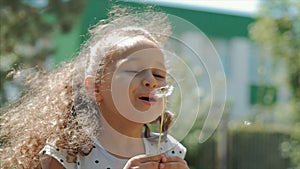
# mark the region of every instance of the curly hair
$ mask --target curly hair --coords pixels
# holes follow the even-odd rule
[[[110,13],[109,19],[102,21],[92,29],[90,31],[91,37],[82,47],[78,57],[68,62],[61,64],[59,68],[49,73],[37,71],[26,78],[26,83],[29,87],[18,100],[13,103],[9,103],[6,107],[1,109],[0,130],[0,137],[1,141],[0,150],[1,155],[0,160],[0,164],[1,168],[8,168],[12,167],[21,168],[41,168],[40,164],[39,153],[44,146],[49,142],[55,142],[57,147],[68,150],[68,161],[75,162],[77,154],[87,155],[91,150],[93,142],[91,136],[96,135],[101,127],[99,120],[99,112],[98,107],[94,100],[90,98],[85,90],[83,83],[86,77],[92,75],[100,77],[105,61],[109,59],[109,53],[124,52],[125,48],[115,48],[116,41],[109,42],[109,38],[117,37],[121,38],[126,37],[142,36],[161,46],[170,34],[171,31],[169,22],[167,22],[167,15],[162,13],[152,13],[148,11],[138,15],[131,15],[134,10],[129,8],[121,8],[115,5]],[[171,112],[165,113],[164,132],[168,130],[172,117]],[[150,130],[146,125],[145,136],[148,137]],[[160,122],[160,116],[156,121]]]

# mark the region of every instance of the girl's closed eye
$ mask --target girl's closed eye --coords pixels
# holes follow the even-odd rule
[[[135,70],[124,70],[123,72],[125,76],[135,77],[136,76],[139,74],[139,71]]]
[[[124,72],[129,73],[131,73],[136,74],[140,72],[136,70],[127,70]]]
[[[158,78],[165,79],[165,76],[157,73],[154,73],[153,76]]]
[[[166,79],[166,72],[162,70],[158,69],[154,69],[152,72],[153,76],[160,79]]]

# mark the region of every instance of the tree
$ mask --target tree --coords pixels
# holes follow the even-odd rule
[[[45,60],[55,51],[51,42],[53,33],[58,31],[64,33],[70,31],[75,22],[78,20],[84,5],[84,0],[43,0],[39,1],[31,0],[16,0],[12,1],[4,0],[0,0],[0,45],[0,106],[4,104],[8,99],[4,89],[4,84],[8,81],[15,84],[20,87],[16,82],[9,78],[10,72],[14,73],[14,70],[29,68],[36,66],[43,68]]]
[[[265,50],[269,51],[271,55],[275,60],[284,62],[286,66],[287,78],[288,83],[292,96],[290,102],[293,113],[293,128],[294,130],[291,135],[291,139],[287,142],[284,142],[282,147],[283,153],[289,156],[294,165],[295,168],[300,168],[300,97],[300,2],[297,0],[278,0],[276,1],[262,1],[261,8],[258,15],[257,21],[250,27],[250,35],[253,40],[264,47]]]

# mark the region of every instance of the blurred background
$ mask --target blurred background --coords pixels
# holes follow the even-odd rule
[[[253,0],[237,1],[231,0],[223,1],[219,0],[205,1],[198,0],[188,1],[165,0],[141,1],[136,0],[126,1],[86,0],[0,0],[0,97],[0,104],[3,108],[8,101],[12,101],[19,97],[24,87],[20,78],[11,76],[20,69],[38,68],[47,71],[55,69],[59,63],[66,61],[76,56],[82,42],[87,39],[87,29],[102,19],[106,19],[106,14],[113,4],[140,6],[152,4],[162,11],[181,17],[192,23],[204,32],[212,42],[218,52],[224,67],[227,80],[227,97],[226,108],[221,121],[213,136],[201,145],[198,141],[202,123],[196,123],[190,132],[182,142],[188,149],[187,160],[191,169],[300,169],[300,0],[287,0],[265,1]],[[182,37],[188,39],[194,47],[201,51],[206,49],[201,45],[201,37],[187,31]],[[198,121],[204,121],[199,117]]]

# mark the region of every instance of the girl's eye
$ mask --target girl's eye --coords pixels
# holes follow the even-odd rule
[[[164,79],[165,77],[163,75],[157,74],[153,74],[153,76]]]
[[[136,74],[140,72],[138,71],[132,70],[128,70],[124,72],[131,73],[135,73]]]

